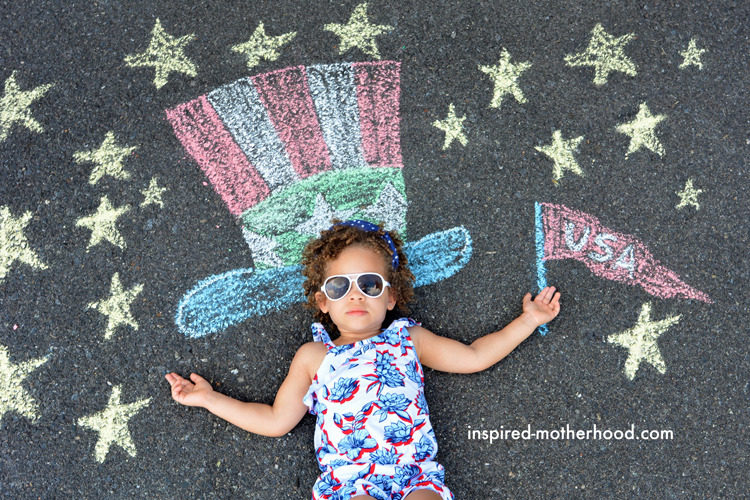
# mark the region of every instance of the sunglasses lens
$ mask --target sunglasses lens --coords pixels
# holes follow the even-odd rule
[[[337,276],[328,279],[325,283],[324,290],[329,299],[333,300],[337,300],[345,296],[349,289],[350,281],[347,277]]]
[[[366,295],[373,297],[378,297],[383,291],[383,281],[381,277],[375,274],[363,274],[357,278],[357,284],[360,290]]]

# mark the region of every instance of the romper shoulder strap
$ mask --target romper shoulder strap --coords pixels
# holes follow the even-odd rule
[[[321,323],[316,322],[311,325],[313,336],[313,341],[324,342],[328,350],[335,346],[332,341],[328,333],[325,329]]]

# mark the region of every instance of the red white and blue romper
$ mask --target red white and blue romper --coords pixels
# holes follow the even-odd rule
[[[312,325],[314,339],[325,343],[328,351],[303,401],[317,418],[315,437],[316,454],[322,473],[313,486],[312,500],[345,499],[365,493],[379,500],[400,500],[413,490],[429,489],[438,493],[443,500],[454,499],[453,494],[444,484],[444,469],[435,459],[437,446],[424,394],[423,371],[407,328],[419,324],[410,319],[400,318],[375,337],[337,347],[319,322]]]

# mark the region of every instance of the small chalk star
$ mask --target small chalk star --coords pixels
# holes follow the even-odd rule
[[[113,444],[121,447],[132,457],[136,456],[137,451],[132,439],[128,424],[130,419],[150,403],[152,398],[141,399],[132,403],[125,404],[121,403],[121,385],[115,385],[105,409],[95,414],[82,417],[77,422],[79,426],[91,429],[98,433],[99,437],[95,446],[95,458],[99,463],[103,463]]]
[[[616,38],[605,32],[601,24],[597,24],[591,32],[591,39],[587,48],[583,53],[566,55],[565,60],[570,67],[591,66],[595,68],[594,84],[600,86],[607,83],[609,74],[614,71],[622,72],[630,76],[635,76],[637,73],[635,64],[624,54],[624,46],[636,36],[632,33]]]
[[[703,192],[702,190],[694,188],[693,184],[693,180],[691,177],[687,182],[683,190],[675,193],[680,197],[681,201],[675,208],[680,209],[687,206],[694,206],[697,211],[700,207],[697,198],[699,194]]]
[[[134,286],[128,290],[124,290],[120,280],[119,273],[115,273],[112,278],[110,288],[110,296],[105,300],[88,304],[88,309],[95,309],[108,318],[108,322],[104,337],[107,341],[120,325],[130,326],[137,331],[139,327],[132,314],[130,308],[134,300],[143,289],[143,285],[139,284]]]
[[[265,31],[262,21],[247,42],[233,46],[231,50],[245,56],[249,70],[259,64],[261,59],[271,62],[277,60],[280,56],[280,50],[284,45],[288,43],[296,36],[296,32],[292,32],[277,36],[268,36]]]
[[[632,153],[644,147],[661,156],[665,153],[664,148],[656,136],[655,131],[656,126],[666,118],[666,115],[652,115],[645,102],[640,105],[638,114],[633,121],[620,125],[615,129],[619,132],[628,135],[631,139],[626,157]]]
[[[130,210],[130,206],[123,206],[116,209],[112,207],[106,195],[101,198],[97,213],[91,216],[80,218],[76,223],[77,227],[83,226],[93,231],[87,249],[105,240],[122,249],[126,247],[126,242],[119,232],[116,226],[117,219]]]
[[[144,207],[151,204],[155,204],[162,208],[165,206],[162,199],[162,193],[168,190],[167,188],[163,188],[158,185],[156,177],[152,177],[149,186],[145,189],[140,192],[144,195],[144,200],[140,206]]]
[[[465,115],[459,118],[456,114],[454,104],[450,102],[448,115],[443,121],[437,120],[433,123],[433,126],[445,132],[444,144],[442,149],[444,150],[448,148],[454,140],[458,140],[462,146],[466,146],[468,140],[463,131],[463,122],[467,119]]]
[[[343,54],[351,48],[357,48],[369,56],[377,59],[381,58],[375,39],[380,35],[391,31],[393,27],[386,25],[375,25],[370,23],[367,16],[367,2],[360,4],[356,7],[347,24],[335,24],[333,23],[325,25],[323,29],[334,33],[340,37],[339,54]]]
[[[697,42],[696,38],[692,38],[689,43],[688,48],[684,51],[680,53],[683,58],[683,62],[679,66],[680,69],[683,69],[691,65],[696,65],[700,70],[704,69],[700,58],[703,53],[706,52],[706,49],[699,49],[697,46]]]
[[[158,18],[152,31],[152,36],[149,46],[145,52],[126,56],[125,63],[131,67],[152,67],[156,70],[154,84],[158,90],[167,83],[170,73],[175,72],[185,74],[191,77],[195,77],[197,73],[196,66],[184,53],[185,46],[196,37],[193,33],[176,39],[164,30]]]
[[[19,124],[34,132],[40,133],[43,132],[43,127],[33,118],[29,109],[30,105],[35,101],[39,99],[54,85],[52,84],[42,85],[28,91],[21,91],[16,79],[16,71],[12,71],[11,75],[5,82],[4,93],[0,101],[0,144],[9,136],[11,130],[15,124]]]
[[[554,181],[558,181],[564,174],[564,170],[569,170],[580,176],[584,175],[575,158],[574,154],[585,136],[580,136],[572,139],[566,140],[562,138],[562,134],[560,130],[554,130],[552,144],[541,147],[535,147],[535,149],[550,157],[554,162],[553,173],[553,177]]]
[[[24,232],[32,217],[32,212],[27,212],[19,217],[14,217],[7,205],[0,208],[0,284],[4,279],[12,266],[17,262],[22,263],[37,269],[47,269],[47,265],[42,262],[37,254],[30,247]]]
[[[131,175],[128,171],[124,170],[123,162],[137,147],[121,147],[117,145],[114,133],[110,131],[107,133],[103,142],[97,150],[76,152],[73,156],[77,163],[92,162],[95,166],[90,175],[89,182],[92,185],[96,184],[105,174],[121,180],[125,180],[130,179]]]
[[[508,94],[512,95],[519,103],[524,104],[526,100],[518,83],[518,79],[522,73],[531,67],[531,62],[525,62],[514,64],[510,63],[511,56],[507,49],[503,49],[498,64],[494,66],[479,66],[480,70],[492,78],[494,85],[493,97],[489,107],[496,108],[500,107],[504,96]]]
[[[35,422],[38,418],[38,405],[22,385],[27,376],[37,368],[48,361],[49,357],[38,358],[15,364],[10,361],[9,352],[5,346],[0,345],[0,427],[2,427],[3,416],[8,412],[14,412]]]
[[[664,332],[681,319],[681,315],[673,316],[657,321],[651,321],[651,303],[644,303],[637,322],[634,327],[618,334],[613,334],[608,337],[607,341],[621,346],[628,349],[629,353],[625,363],[624,372],[628,379],[633,380],[641,362],[645,361],[663,374],[666,370],[666,366],[656,341]]]

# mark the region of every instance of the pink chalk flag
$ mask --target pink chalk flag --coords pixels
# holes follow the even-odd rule
[[[596,217],[564,206],[545,203],[538,203],[537,208],[537,232],[539,264],[543,261],[566,259],[574,259],[584,263],[595,275],[611,280],[640,286],[650,294],[660,298],[676,298],[694,299],[709,303],[713,302],[706,294],[689,286],[681,280],[677,274],[660,264],[652,255],[646,246],[633,236],[615,231],[603,226]]]

